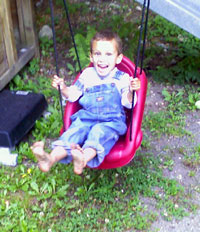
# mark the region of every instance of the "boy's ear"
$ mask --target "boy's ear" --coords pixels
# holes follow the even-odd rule
[[[121,55],[118,55],[117,59],[116,64],[120,64],[122,60],[123,56],[123,54],[119,54]]]

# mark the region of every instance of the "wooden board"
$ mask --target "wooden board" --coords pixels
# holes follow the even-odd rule
[[[32,45],[32,47],[29,47],[19,58],[14,65],[5,72],[0,76],[0,90],[2,90],[9,82],[30,60],[34,55],[35,53],[35,49]]]
[[[35,27],[33,22],[34,18],[33,10],[32,1],[28,0],[16,0],[17,5],[19,22],[19,26],[22,43],[28,45],[26,46],[30,46],[34,45],[36,49],[36,52],[39,56],[38,44],[38,40],[37,42]]]
[[[35,29],[34,24],[34,19],[33,6],[32,0],[0,0],[0,62],[0,90],[4,88],[15,75],[35,56],[39,57],[39,47]],[[20,52],[22,48],[25,52]]]
[[[7,69],[8,71],[8,65],[6,53],[4,41],[2,33],[0,33],[0,77]],[[0,16],[0,31],[2,31],[2,19]]]
[[[17,53],[15,41],[14,36],[12,21],[10,7],[10,1],[5,0],[1,0],[0,9],[0,13],[2,21],[2,32],[4,40],[5,46],[8,62],[9,67],[10,67],[14,64],[17,59]]]

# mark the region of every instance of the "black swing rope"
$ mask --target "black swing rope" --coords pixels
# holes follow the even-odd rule
[[[145,28],[144,33],[143,46],[142,50],[141,65],[140,74],[142,74],[143,65],[144,57],[145,48],[146,42],[147,33],[148,23],[149,10],[150,4],[150,0],[148,0],[147,7],[146,17],[145,22]]]
[[[137,74],[138,65],[140,57],[140,53],[142,37],[143,33],[143,26],[144,22],[145,12],[146,10],[146,15],[145,24],[143,40],[142,53],[141,60],[140,71],[140,75],[142,74],[143,64],[146,41],[147,29],[148,22],[149,8],[150,4],[150,0],[148,0],[147,7],[147,12],[146,9],[146,0],[144,0],[143,5],[142,11],[142,15],[140,27],[140,32],[139,37],[137,50],[137,54],[135,66],[134,77],[135,78]],[[132,141],[132,132],[133,120],[134,102],[134,90],[132,93],[132,101],[131,114],[130,131],[130,141]]]
[[[54,13],[52,0],[49,0],[49,4],[51,13],[51,21],[52,27],[53,37],[54,53],[55,62],[56,68],[56,73],[58,77],[59,75],[58,60],[58,56],[56,43],[55,26]],[[62,97],[60,86],[60,85],[58,86],[59,98],[60,104],[62,117],[63,125],[63,130],[65,131],[64,114],[63,110]]]
[[[67,19],[70,31],[71,36],[73,43],[77,59],[79,67],[80,73],[82,73],[82,70],[80,60],[78,53],[78,52],[75,40],[74,35],[72,28],[70,19],[69,14],[68,7],[66,1],[67,0],[63,0],[64,5]]]
[[[54,15],[53,4],[52,0],[49,0],[49,4],[51,13],[51,20],[52,28],[53,38],[54,52],[54,56],[56,68],[56,72],[57,76],[59,76],[58,59],[58,55],[56,43],[55,23]],[[77,47],[75,41],[74,35],[71,24],[70,20],[69,13],[67,5],[66,0],[63,0],[64,5],[67,19],[70,31],[70,32],[72,39],[75,50],[76,55],[79,67],[80,73],[82,72],[81,64],[80,63],[80,59],[78,53]],[[59,94],[59,98],[61,110],[63,125],[63,131],[65,131],[64,113],[63,110],[62,100],[62,96],[60,86],[59,84],[58,88]]]

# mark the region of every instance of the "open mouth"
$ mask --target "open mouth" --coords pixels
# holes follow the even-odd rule
[[[109,65],[98,65],[98,68],[103,70],[109,67],[107,66]]]
[[[96,66],[98,74],[101,76],[106,76],[108,74],[109,70],[109,65],[107,64],[99,64]]]

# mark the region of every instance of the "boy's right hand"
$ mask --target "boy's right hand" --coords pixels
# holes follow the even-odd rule
[[[52,82],[51,86],[52,84],[52,88],[53,87],[57,89],[57,91],[60,85],[60,90],[62,91],[66,89],[67,87],[65,84],[63,79],[58,77],[57,75],[54,75]]]

